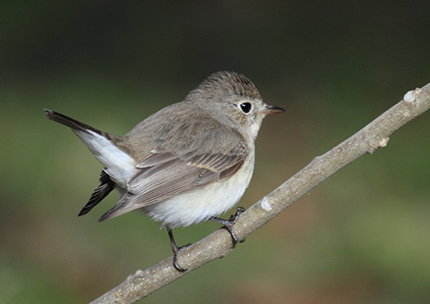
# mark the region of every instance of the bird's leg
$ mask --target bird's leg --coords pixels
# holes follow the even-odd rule
[[[172,250],[174,254],[173,261],[173,265],[175,268],[176,269],[181,272],[185,272],[187,269],[185,269],[179,266],[178,261],[178,254],[181,249],[187,247],[191,245],[191,243],[184,246],[179,247],[177,246],[173,236],[172,230],[169,228],[167,228],[167,230],[170,240],[172,248]]]
[[[237,243],[241,243],[245,241],[245,239],[241,240],[237,237],[232,228],[233,224],[236,222],[240,215],[240,214],[244,212],[246,210],[242,207],[237,207],[237,212],[233,215],[230,216],[229,220],[222,219],[215,217],[210,218],[210,220],[211,220],[224,225],[222,228],[226,229],[231,235],[233,243],[233,247],[234,249]]]

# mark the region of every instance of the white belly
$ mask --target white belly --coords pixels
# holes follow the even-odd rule
[[[214,217],[218,216],[232,208],[240,199],[248,186],[253,173],[254,163],[254,153],[248,157],[240,170],[230,178],[224,181],[215,183],[195,191],[177,196],[160,203],[159,203],[142,208],[153,220],[162,222],[162,225],[173,229],[179,227],[184,227],[202,222]]]

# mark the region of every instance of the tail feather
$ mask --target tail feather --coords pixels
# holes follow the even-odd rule
[[[81,211],[80,215],[86,214],[106,196],[112,191],[115,186],[125,189],[129,178],[133,175],[136,170],[136,162],[123,147],[121,144],[122,138],[103,132],[83,123],[55,111],[44,109],[49,119],[62,124],[70,128],[82,141],[93,154],[97,160],[101,162],[106,167],[103,174],[100,177],[101,184],[94,192],[86,206]]]
[[[45,112],[49,119],[62,124],[69,127],[74,130],[80,131],[88,133],[88,130],[92,131],[98,134],[105,136],[105,133],[86,124],[78,121],[69,117],[58,112],[46,109],[44,109]]]
[[[88,202],[83,208],[80,212],[78,216],[81,216],[87,214],[94,207],[99,203],[115,188],[115,184],[110,178],[108,174],[103,170],[100,175],[99,180],[101,184],[95,189]]]

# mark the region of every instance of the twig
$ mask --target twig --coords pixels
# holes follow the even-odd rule
[[[294,202],[332,174],[366,153],[373,154],[378,148],[387,146],[390,135],[396,130],[430,108],[430,83],[422,88],[406,93],[403,100],[385,112],[361,130],[323,155],[314,158],[312,162],[291,178],[271,193],[267,195],[241,215],[233,227],[238,238],[243,239],[271,219],[283,211]],[[171,257],[144,271],[138,270],[135,274],[131,275],[121,284],[94,301],[91,304],[123,303],[133,303],[210,261],[227,255],[232,248],[231,236],[226,230],[220,229],[191,246],[181,250],[179,257],[180,265],[189,270],[185,272],[180,272],[173,268]]]

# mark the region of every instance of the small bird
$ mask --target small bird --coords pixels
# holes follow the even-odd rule
[[[122,137],[109,134],[54,111],[44,109],[48,118],[69,127],[78,136],[94,155],[104,166],[99,178],[100,184],[93,192],[88,202],[80,212],[79,216],[86,214],[109,194],[115,188],[121,197],[117,204],[100,218],[99,223],[136,209],[141,209],[154,220],[161,222],[168,232],[174,255],[173,266],[179,271],[187,271],[178,264],[178,254],[181,248],[176,245],[173,237],[172,228],[184,227],[210,220],[220,223],[230,232],[234,245],[240,241],[234,233],[232,226],[244,208],[239,207],[237,213],[225,221],[217,216],[229,210],[239,201],[249,184],[254,169],[255,147],[254,142],[264,117],[268,114],[285,112],[282,108],[266,105],[256,87],[246,76],[233,72],[222,71],[211,75],[187,95],[183,101],[166,107],[145,119]]]

